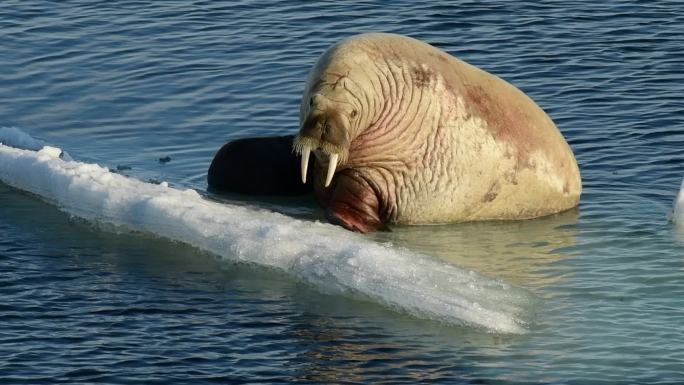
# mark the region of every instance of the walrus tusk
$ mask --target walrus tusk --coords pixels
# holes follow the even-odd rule
[[[330,156],[329,160],[328,167],[325,184],[325,188],[329,186],[335,172],[337,164],[339,154],[335,153],[331,153]]]
[[[311,147],[307,145],[302,146],[301,159],[301,175],[302,183],[306,183],[307,172],[308,168],[309,158],[311,150]]]

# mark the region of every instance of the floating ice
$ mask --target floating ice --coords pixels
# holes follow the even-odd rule
[[[32,137],[28,134],[15,127],[0,127],[0,144],[5,144],[5,145],[17,148],[38,151],[45,145],[45,143]]]
[[[684,178],[680,185],[680,189],[675,199],[671,218],[672,222],[680,226],[684,226]]]
[[[529,292],[495,281],[427,256],[370,241],[361,236],[328,224],[298,220],[277,213],[209,201],[195,191],[170,188],[167,183],[155,185],[113,173],[101,166],[69,160],[60,149],[47,146],[16,129],[1,129],[0,134],[0,166],[0,180],[9,185],[38,195],[70,214],[87,219],[150,233],[189,244],[224,258],[262,265],[282,270],[329,293],[341,293],[364,298],[417,316],[455,324],[472,325],[503,333],[521,333],[525,331],[526,312],[533,298]]]
[[[4,127],[0,127],[0,143],[10,147],[21,149],[38,151],[43,149],[46,153],[50,153],[55,157],[59,157],[65,160],[72,160],[68,153],[58,148],[54,147],[46,146],[43,141],[35,139],[28,134],[15,127]]]

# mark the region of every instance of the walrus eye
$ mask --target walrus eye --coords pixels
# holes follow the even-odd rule
[[[353,109],[355,110],[352,110],[350,114],[352,118],[355,118],[357,115],[357,110]]]

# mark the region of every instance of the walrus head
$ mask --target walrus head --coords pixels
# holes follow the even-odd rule
[[[300,123],[300,130],[294,141],[294,151],[301,156],[301,171],[302,183],[306,181],[310,153],[314,152],[318,162],[323,165],[327,164],[327,171],[324,186],[328,188],[338,166],[347,160],[351,143],[355,132],[358,131],[361,106],[359,100],[345,83],[346,76],[340,76],[333,81],[322,79],[307,93],[309,97],[302,101],[302,107]]]
[[[322,56],[311,71],[300,105],[300,129],[293,142],[293,151],[301,157],[301,180],[306,183],[310,155],[313,151],[316,158],[313,163],[315,171],[312,185],[318,203],[326,209],[326,217],[332,222],[356,231],[369,232],[384,228],[392,213],[384,207],[384,202],[391,203],[384,192],[390,190],[383,185],[375,182],[375,178],[367,173],[372,171],[374,165],[381,165],[387,152],[377,151],[375,146],[388,143],[372,135],[383,106],[382,96],[372,86],[377,83],[376,73],[367,70],[372,64],[371,58],[363,52],[345,52],[345,48],[334,47]]]

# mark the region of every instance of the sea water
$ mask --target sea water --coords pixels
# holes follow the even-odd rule
[[[46,164],[98,165],[106,179],[127,176],[155,191],[170,190],[237,210],[225,233],[247,242],[227,254],[160,236],[153,231],[79,216],[80,200],[66,204],[0,182],[0,382],[5,383],[428,383],[674,383],[684,381],[684,292],[683,233],[669,219],[684,171],[684,66],[684,7],[677,2],[464,2],[456,4],[425,2],[291,2],[287,1],[57,2],[7,1],[0,8],[0,126],[17,127],[37,140],[34,151],[47,145],[67,151],[45,150]],[[517,85],[548,112],[571,144],[582,171],[584,190],[579,209],[539,220],[393,228],[392,232],[359,237],[327,225],[310,198],[260,201],[237,196],[219,197],[206,194],[205,173],[214,152],[226,141],[241,137],[290,133],[297,129],[298,107],[307,72],[324,49],[348,35],[370,31],[396,32],[419,38]],[[523,321],[513,332],[421,311],[442,293],[446,302],[462,300],[464,292],[470,301]],[[510,289],[511,304],[456,285],[472,275],[475,285]],[[47,180],[19,160],[14,180]],[[303,258],[296,270],[295,255],[327,255],[316,264]],[[294,262],[285,269],[267,265],[275,256]],[[371,276],[378,285],[359,286],[358,278]],[[275,218],[282,228],[258,232]],[[402,267],[425,275],[399,277]],[[185,226],[166,217],[157,226]],[[329,269],[350,266],[335,278]],[[251,219],[256,227],[238,227]],[[408,296],[412,285],[423,289]],[[123,187],[111,191],[140,192]]]

